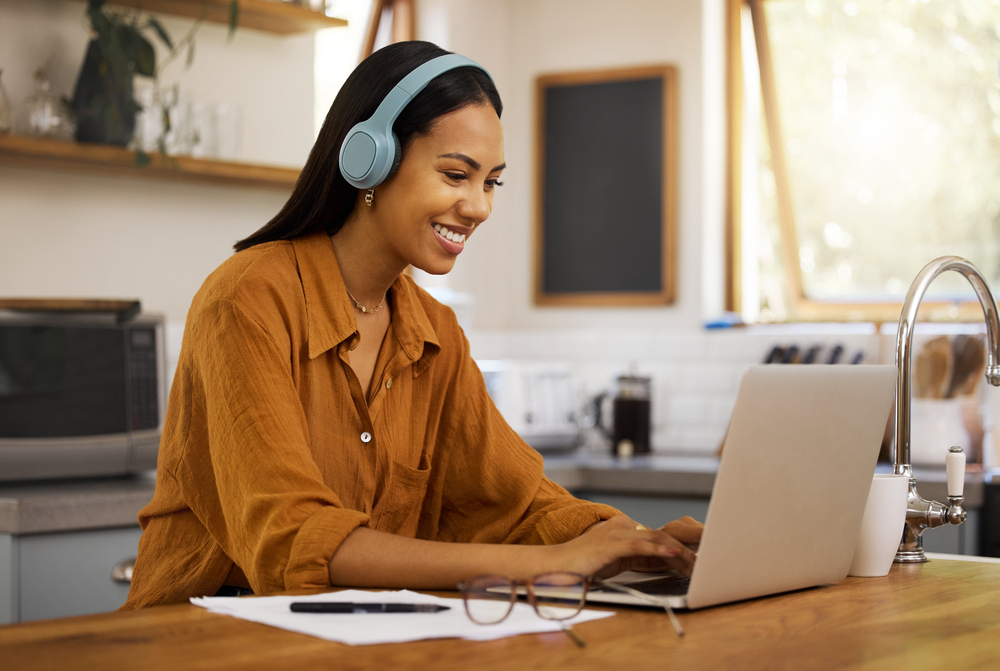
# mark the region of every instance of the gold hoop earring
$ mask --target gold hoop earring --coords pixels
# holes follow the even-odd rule
[[[368,188],[365,193],[365,203],[369,208],[372,207],[373,203],[374,188]]]

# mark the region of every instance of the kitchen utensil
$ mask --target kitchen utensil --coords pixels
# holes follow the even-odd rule
[[[919,398],[944,398],[951,378],[953,363],[952,345],[947,336],[941,336],[927,342],[919,352],[916,359],[916,368],[914,376],[915,390],[915,396]]]
[[[612,453],[617,456],[631,456],[635,454],[646,454],[651,451],[650,440],[650,396],[651,378],[632,375],[623,375],[616,378],[613,400],[613,425],[610,430],[603,425],[601,409],[603,398],[609,394],[605,391],[595,399],[596,417],[596,424],[612,442]]]
[[[820,345],[814,345],[809,348],[806,353],[802,358],[801,362],[804,364],[812,364],[817,362],[821,349],[822,349]]]
[[[983,334],[973,335],[960,334],[955,336],[952,344],[953,354],[953,370],[948,388],[945,396],[949,398],[974,394],[980,379],[984,374],[986,365],[985,340]]]
[[[768,364],[775,363],[780,363],[783,358],[785,349],[779,345],[775,345],[769,352],[762,363]]]

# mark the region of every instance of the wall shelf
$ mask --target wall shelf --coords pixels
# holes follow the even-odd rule
[[[282,35],[310,32],[324,28],[347,26],[347,20],[330,17],[297,4],[268,0],[240,0],[240,12],[237,29],[250,29]],[[203,16],[207,22],[229,25],[229,0],[109,0],[109,4],[140,9],[153,13],[159,13],[195,19]]]
[[[299,169],[243,163],[211,160],[180,156],[164,158],[158,154],[151,154],[152,162],[145,166],[136,166],[136,153],[127,149],[106,145],[81,143],[12,135],[0,135],[0,164],[34,168],[168,181],[179,181],[273,188],[290,192],[299,175]]]

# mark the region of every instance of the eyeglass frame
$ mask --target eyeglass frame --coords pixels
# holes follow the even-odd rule
[[[573,618],[582,611],[586,600],[586,594],[596,579],[592,576],[586,576],[571,572],[562,572],[558,571],[539,574],[528,579],[516,579],[505,576],[489,574],[477,576],[468,580],[472,581],[487,578],[495,578],[508,582],[510,589],[507,610],[502,617],[492,622],[481,622],[474,617],[469,607],[469,598],[467,590],[468,583],[464,581],[459,582],[457,586],[462,595],[463,603],[467,615],[472,622],[486,626],[497,624],[504,621],[509,616],[522,593],[519,588],[523,587],[528,602],[540,618],[552,621],[564,621]],[[538,608],[537,596],[534,590],[536,580],[551,575],[569,576],[580,580],[569,585],[575,587],[578,583],[583,587],[578,606],[569,616],[557,618],[544,615]],[[559,606],[570,610],[573,606]]]
[[[459,582],[457,586],[461,594],[467,617],[474,623],[484,626],[488,626],[501,623],[510,615],[521,593],[519,588],[524,587],[527,600],[540,618],[564,624],[564,630],[566,630],[565,622],[582,612],[586,601],[587,592],[595,585],[636,596],[663,608],[669,617],[678,637],[683,637],[685,632],[668,602],[627,586],[571,572],[557,572],[539,574],[528,579],[516,579],[505,576],[490,574],[480,575],[469,580],[477,580],[483,578],[497,578],[507,581],[511,587],[507,610],[503,616],[494,622],[485,623],[477,620],[470,611],[466,580]],[[580,598],[579,605],[573,613],[563,618],[552,618],[542,614],[538,607],[536,594],[533,589],[536,579],[550,575],[564,575],[579,578],[583,588]],[[572,636],[579,646],[582,643]]]

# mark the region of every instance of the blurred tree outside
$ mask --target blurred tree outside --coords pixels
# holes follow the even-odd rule
[[[764,6],[784,147],[768,148],[766,124],[762,123],[757,178],[758,251],[762,321],[785,318],[787,281],[779,250],[784,243],[776,218],[776,181],[771,166],[771,152],[781,150],[786,157],[798,248],[796,254],[807,299],[842,302],[901,301],[913,278],[926,263],[947,253],[969,258],[984,274],[995,291],[1000,289],[1000,0],[768,0]],[[935,282],[931,291],[938,296],[971,296],[971,289],[960,276],[948,272]]]

